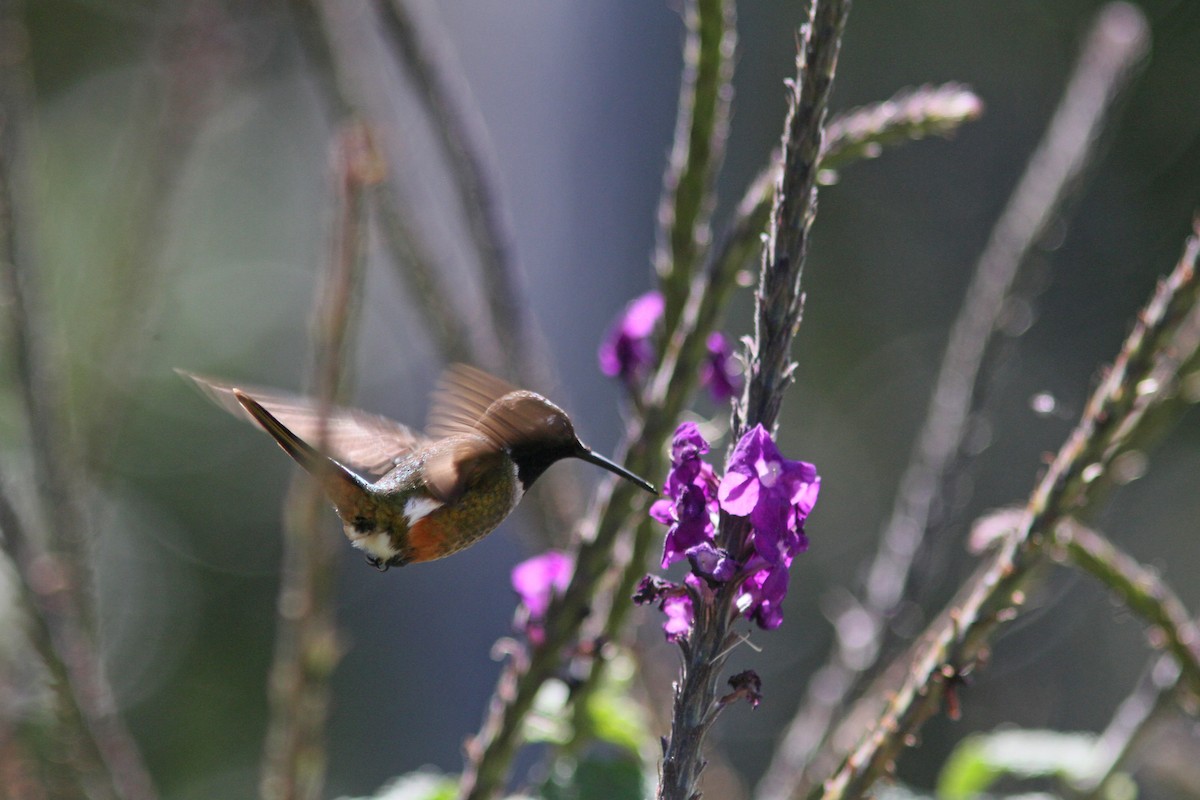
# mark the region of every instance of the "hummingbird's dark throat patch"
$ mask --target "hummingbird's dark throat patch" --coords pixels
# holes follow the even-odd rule
[[[519,445],[510,448],[510,455],[517,467],[517,474],[524,490],[528,491],[533,482],[545,472],[551,465],[560,460],[575,454],[574,448],[560,447],[549,447],[542,445]]]

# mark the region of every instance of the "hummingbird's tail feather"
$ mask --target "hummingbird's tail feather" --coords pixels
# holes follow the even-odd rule
[[[381,476],[391,470],[407,456],[428,441],[407,427],[385,417],[350,408],[335,406],[322,409],[314,399],[276,390],[237,383],[176,369],[177,373],[210,400],[235,417],[265,428],[261,419],[255,417],[236,396],[237,392],[251,398],[274,418],[278,424],[292,432],[293,437],[312,442],[321,441],[321,451],[356,473]]]
[[[258,425],[275,439],[284,451],[309,473],[319,480],[338,508],[348,507],[348,501],[361,496],[366,487],[366,481],[355,473],[335,460],[324,455],[295,434],[252,397],[236,388],[232,388],[232,395]]]

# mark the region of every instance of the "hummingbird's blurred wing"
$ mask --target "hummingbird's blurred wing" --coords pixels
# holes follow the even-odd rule
[[[354,409],[333,406],[326,420],[325,452],[349,468],[381,476],[427,441],[406,427],[388,418]],[[299,438],[315,445],[321,434],[319,406],[313,399],[242,384],[235,384],[177,369],[180,375],[190,380],[209,398],[234,416],[261,426],[236,398],[235,389],[255,400]]]
[[[443,372],[432,395],[426,430],[426,434],[432,438],[439,438],[461,434],[478,434],[476,424],[492,404],[499,398],[516,390],[513,386],[476,368],[461,364],[452,364]]]
[[[444,440],[428,458],[423,465],[423,476],[427,489],[437,499],[446,505],[455,502],[480,478],[488,474],[504,458],[503,451],[493,442],[479,435],[457,436]]]

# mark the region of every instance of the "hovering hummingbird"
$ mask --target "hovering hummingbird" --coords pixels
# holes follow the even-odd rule
[[[495,529],[512,511],[533,482],[554,462],[571,456],[600,466],[655,494],[652,484],[582,444],[567,413],[538,393],[517,388],[468,365],[453,365],[444,372],[434,393],[424,436],[390,419],[354,409],[332,407],[325,419],[324,454],[314,444],[322,437],[320,412],[315,400],[226,382],[178,370],[219,405],[268,432],[289,456],[317,479],[342,520],[349,542],[366,553],[368,562],[379,569],[442,558],[468,547]]]

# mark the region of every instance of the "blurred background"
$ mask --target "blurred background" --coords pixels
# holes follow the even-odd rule
[[[265,683],[272,652],[281,547],[280,510],[292,466],[268,440],[207,404],[172,372],[173,366],[296,391],[306,372],[311,295],[328,258],[332,217],[331,124],[320,65],[307,58],[296,17],[284,2],[35,0],[0,39],[9,65],[27,56],[31,72],[18,217],[38,282],[36,312],[59,359],[74,434],[83,442],[104,654],[128,723],[165,798],[249,797],[255,792],[266,719]],[[796,349],[799,381],[783,407],[779,438],[784,455],[815,462],[823,477],[822,497],[807,526],[813,548],[797,567],[781,630],[754,635],[763,653],[741,650],[731,667],[755,667],[764,680],[765,704],[726,713],[714,736],[738,774],[752,785],[831,640],[825,613],[857,578],[887,515],[972,265],[1055,105],[1098,1],[859,0],[851,14],[834,91],[834,110],[884,99],[902,87],[956,80],[972,86],[987,110],[953,139],[911,143],[848,169],[823,193],[805,280],[809,297]],[[596,345],[628,299],[651,288],[656,209],[674,123],[683,34],[678,9],[664,0],[622,0],[601,4],[463,1],[418,7],[457,59],[486,134],[532,315],[546,337],[552,385],[535,386],[571,412],[585,442],[611,453],[621,436],[622,391],[597,370]],[[974,564],[960,543],[972,518],[1025,497],[1159,277],[1175,264],[1200,198],[1200,3],[1146,0],[1154,41],[1081,192],[1021,277],[1018,321],[990,365],[983,410],[972,423],[971,460],[957,473],[937,533],[955,543],[917,569],[922,595],[935,611]],[[378,574],[347,546],[338,584],[338,620],[349,647],[334,680],[327,796],[370,793],[391,776],[426,765],[457,772],[464,738],[477,730],[499,669],[491,644],[511,631],[510,567],[531,552],[520,511],[494,535],[452,559]],[[1142,626],[1086,579],[1054,573],[1030,613],[1003,635],[965,695],[962,721],[935,720],[900,764],[903,777],[926,786],[959,736],[1005,724],[1099,731],[1148,661]],[[361,57],[359,83],[387,82],[374,115],[412,220],[461,296],[480,303],[482,290],[464,278],[473,256],[449,188],[446,166],[413,88],[380,51],[377,28],[362,3],[347,1],[336,29]],[[1199,608],[1200,424],[1191,416],[1161,443],[1144,478],[1120,490],[1099,526],[1137,557],[1159,567],[1194,613]],[[373,241],[353,370],[356,405],[419,426],[441,364],[412,296],[383,248]],[[801,3],[742,3],[731,137],[719,191],[718,228],[779,140]],[[0,427],[10,473],[26,463],[8,362]],[[676,655],[647,615],[641,651],[662,664],[664,710]],[[732,336],[749,333],[750,291],[741,292],[724,324]],[[0,637],[10,654],[26,646],[8,609]],[[1147,796],[1173,797],[1171,786],[1150,785]],[[699,413],[724,416],[702,398]],[[602,476],[579,470],[588,487]]]

